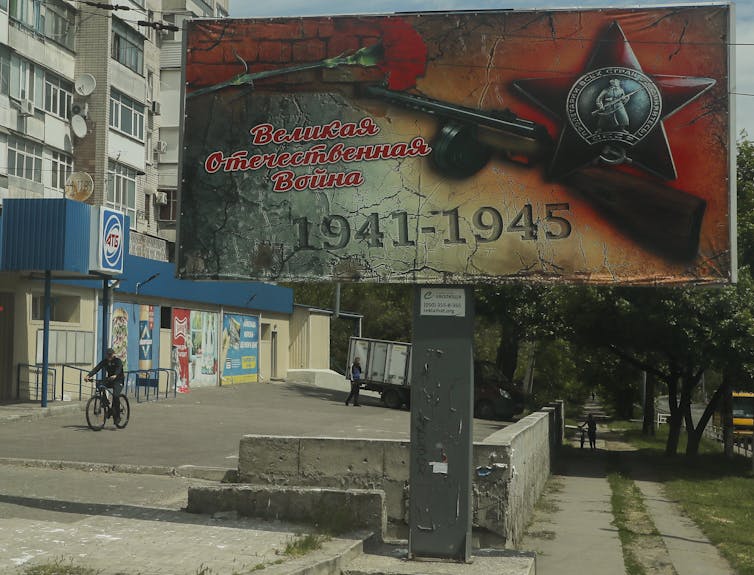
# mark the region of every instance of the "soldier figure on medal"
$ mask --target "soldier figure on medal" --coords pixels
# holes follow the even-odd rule
[[[622,87],[618,78],[613,78],[609,80],[609,86],[601,91],[596,100],[597,109],[595,112],[598,118],[598,126],[595,132],[608,131],[628,131],[629,119],[625,106],[628,98]]]

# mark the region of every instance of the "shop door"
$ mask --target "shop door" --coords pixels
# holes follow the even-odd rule
[[[0,401],[7,401],[15,398],[13,391],[14,387],[13,358],[14,325],[13,316],[13,308],[14,294],[10,293],[0,293]]]
[[[278,335],[276,331],[272,331],[271,334],[271,379],[277,378],[277,335]]]

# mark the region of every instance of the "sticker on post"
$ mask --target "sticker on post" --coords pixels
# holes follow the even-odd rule
[[[434,461],[436,462],[429,462],[432,469],[432,473],[437,474],[448,474],[448,462],[440,462]]]
[[[445,316],[464,317],[466,314],[466,305],[465,290],[462,288],[421,288],[420,293],[421,302],[420,309],[420,315],[425,316]]]

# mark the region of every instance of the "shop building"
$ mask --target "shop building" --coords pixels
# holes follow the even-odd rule
[[[290,327],[294,310],[292,289],[255,282],[202,282],[176,279],[173,264],[128,254],[129,234],[124,234],[122,273],[97,270],[91,246],[97,244],[98,207],[66,199],[11,200],[7,200],[0,221],[0,383],[0,400],[40,400],[40,380],[42,372],[46,276],[50,277],[50,293],[48,335],[48,399],[77,399],[82,374],[100,359],[104,345],[113,346],[130,373],[162,370],[174,372],[174,383],[179,392],[199,386],[212,386],[286,378],[289,367],[289,350],[300,346],[294,333],[292,342]],[[319,329],[322,314],[311,313]]]

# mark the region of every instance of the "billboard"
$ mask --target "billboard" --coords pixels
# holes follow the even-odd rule
[[[730,282],[734,265],[731,252],[732,125],[729,110],[730,6],[716,5],[631,9],[466,12],[251,20],[188,21],[179,234],[179,275],[188,278],[239,278],[300,281],[319,280],[425,283],[469,283],[516,279],[602,283]]]

